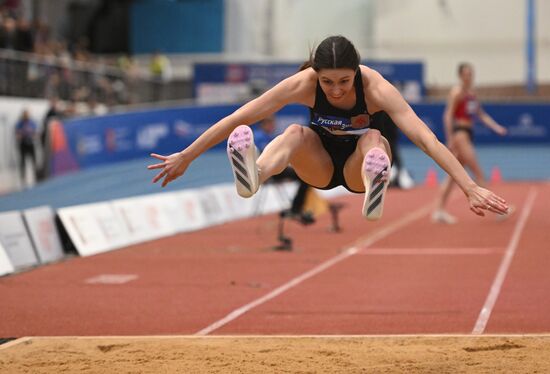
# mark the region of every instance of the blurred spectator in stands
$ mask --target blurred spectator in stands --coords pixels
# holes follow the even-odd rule
[[[0,26],[0,48],[5,49],[15,49],[16,43],[16,22],[13,18],[9,17],[3,17],[2,22]]]
[[[48,75],[44,89],[44,96],[47,97],[60,97],[58,87],[59,89],[60,79],[59,74],[55,73],[57,72],[52,72],[52,73]]]
[[[42,162],[40,166],[37,171],[37,180],[40,181],[45,180],[49,175],[50,146],[49,140],[49,136],[50,121],[61,118],[63,114],[60,107],[59,101],[57,97],[52,97],[49,101],[49,107],[47,112],[43,119],[42,126],[40,133],[40,142],[42,153]]]
[[[163,96],[162,94],[164,84],[171,80],[172,76],[172,69],[170,61],[167,56],[161,53],[157,49],[152,56],[149,66],[151,76],[155,83],[155,87],[153,95],[153,100],[156,101],[162,100]]]
[[[141,77],[137,65],[131,57],[125,56],[119,60],[97,56],[90,53],[88,39],[84,37],[69,46],[65,40],[54,38],[48,24],[36,18],[31,22],[20,15],[26,2],[11,1],[8,7],[5,0],[0,0],[0,48],[35,54],[31,56],[15,53],[8,53],[6,58],[0,59],[0,95],[32,97],[48,97],[57,96],[63,101],[78,101],[81,106],[87,106],[89,95],[95,95],[98,101],[109,106],[123,104],[150,101],[152,95],[156,100],[165,99],[164,86],[172,77],[171,63],[166,56],[158,52],[151,57],[150,70],[155,82],[146,81],[141,85]]]
[[[108,109],[106,105],[101,103],[97,101],[96,95],[92,94],[93,95],[90,95],[87,102],[88,108],[88,113],[86,114],[94,116],[104,115],[108,113]]]
[[[151,76],[155,79],[162,82],[166,82],[170,80],[172,76],[172,70],[170,61],[167,56],[163,54],[158,51],[155,51],[152,57],[149,65]]]
[[[20,166],[21,180],[24,186],[26,183],[26,177],[27,173],[26,169],[27,161],[29,157],[32,164],[32,173],[33,179],[36,175],[36,163],[35,140],[37,133],[37,125],[31,118],[28,110],[24,108],[20,120],[16,123],[15,130],[16,139],[18,147],[20,160]]]
[[[54,96],[49,101],[49,107],[47,112],[44,117],[42,130],[40,136],[41,144],[44,148],[47,143],[49,134],[48,131],[48,126],[49,121],[55,118],[58,118],[62,116],[62,111],[61,111],[58,98]]]
[[[69,101],[64,101],[64,106],[63,115],[65,118],[74,116],[78,115],[81,111],[77,106],[77,105],[78,104],[71,100],[67,100]]]
[[[129,71],[133,63],[133,61],[131,57],[127,54],[122,54],[117,58],[116,63],[117,67],[123,71],[125,72]]]
[[[56,71],[57,70],[52,71],[48,78],[45,86],[44,95],[46,97],[51,97],[56,96],[63,100],[70,100],[73,98],[73,94],[74,88],[72,84],[71,74],[70,71],[65,71],[65,69],[60,72]]]
[[[34,34],[34,53],[42,53],[43,49],[50,41],[50,27],[43,21],[39,19],[35,19],[32,26]]]
[[[132,104],[137,102],[137,84],[139,77],[139,70],[137,65],[134,59],[130,56],[126,54],[122,54],[117,60],[117,65],[119,69],[123,72],[123,81],[125,86],[123,102],[128,104]]]
[[[5,8],[6,12],[13,17],[16,15],[20,8],[21,3],[20,0],[3,0],[2,5],[3,8]]]
[[[29,53],[33,52],[34,48],[34,38],[30,23],[25,18],[21,17],[17,19],[17,24],[15,32],[15,44],[14,49],[20,51]]]
[[[78,41],[71,46],[71,53],[75,61],[82,62],[89,62],[92,58],[89,52],[89,38],[83,36],[78,39]]]

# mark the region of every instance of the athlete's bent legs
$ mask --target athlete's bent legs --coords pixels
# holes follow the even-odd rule
[[[312,130],[304,126],[296,124],[292,124],[280,135],[270,142],[257,160],[257,164],[260,171],[260,183],[264,182],[272,176],[281,172],[290,164],[294,169],[299,178],[308,184],[313,186],[324,187],[330,182],[334,171],[334,167],[330,156],[324,148],[318,135]]]
[[[389,158],[391,163],[391,151],[389,143],[381,134],[378,130],[371,129],[359,138],[356,149],[349,157],[345,164],[343,174],[348,186],[355,191],[365,191],[365,186],[361,175],[361,171],[366,154],[373,148],[380,148]],[[389,169],[388,171],[388,178],[389,176]]]
[[[350,156],[345,164],[343,173],[347,186],[356,191],[365,191],[365,196],[362,211],[363,216],[370,220],[376,220],[380,218],[382,214],[385,194],[389,183],[389,179],[391,164],[391,149],[389,143],[381,134],[378,130],[371,129],[359,138],[355,151]]]

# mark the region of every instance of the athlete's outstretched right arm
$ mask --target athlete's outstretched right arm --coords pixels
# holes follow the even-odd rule
[[[153,184],[164,178],[162,185],[163,188],[170,182],[183,175],[192,161],[210,148],[227,138],[231,132],[239,125],[250,125],[257,122],[262,119],[271,115],[290,102],[295,102],[299,95],[301,85],[302,87],[300,73],[299,73],[284,80],[257,98],[245,104],[233,113],[219,121],[208,129],[202,134],[190,145],[182,151],[167,156],[154,153],[150,156],[162,162],[147,166],[149,170],[161,169],[159,173],[153,178]]]

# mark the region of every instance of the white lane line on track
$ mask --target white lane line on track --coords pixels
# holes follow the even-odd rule
[[[325,270],[355,254],[360,250],[367,248],[377,241],[429,213],[432,207],[428,206],[419,209],[392,223],[364,239],[355,245],[345,250],[338,255],[333,257],[314,268],[292,279],[286,283],[267,294],[233,311],[221,319],[194,334],[199,336],[208,334],[231,322],[252,309],[272,299]]]
[[[138,279],[138,275],[134,274],[100,274],[90,278],[85,279],[84,283],[89,284],[115,284],[115,285],[128,283],[129,282]]]
[[[483,334],[497,299],[516,250],[523,230],[528,217],[532,209],[537,193],[536,189],[531,188],[529,192],[525,203],[522,210],[521,215],[518,220],[515,227],[511,238],[501,262],[497,273],[485,302],[481,310],[475,325],[472,331],[472,334]]]
[[[370,248],[367,250],[358,252],[359,255],[377,255],[388,256],[395,255],[393,256],[406,255],[422,255],[426,256],[437,255],[484,255],[499,254],[503,252],[503,249],[495,247],[491,248],[487,248]]]

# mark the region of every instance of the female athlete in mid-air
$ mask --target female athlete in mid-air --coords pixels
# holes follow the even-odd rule
[[[474,213],[483,216],[485,210],[501,214],[507,211],[506,202],[500,197],[476,184],[449,150],[441,143],[404,100],[396,88],[374,70],[360,64],[360,57],[352,43],[343,36],[331,36],[320,43],[310,59],[310,66],[287,78],[209,128],[184,150],[167,156],[155,154],[150,155],[162,162],[148,166],[148,169],[162,169],[153,179],[154,184],[163,178],[162,187],[183,175],[192,161],[213,146],[228,138],[227,151],[234,174],[237,191],[243,197],[251,197],[264,181],[291,165],[302,180],[315,188],[330,189],[340,185],[353,192],[365,194],[362,215],[368,219],[375,220],[381,217],[388,181],[391,153],[387,142],[376,128],[376,121],[371,121],[371,115],[384,110],[408,138],[439,164],[456,182],[465,194]],[[268,144],[262,154],[258,157],[250,125],[271,115],[290,103],[300,103],[310,108],[310,122],[308,127],[297,124],[290,124],[284,132]]]

